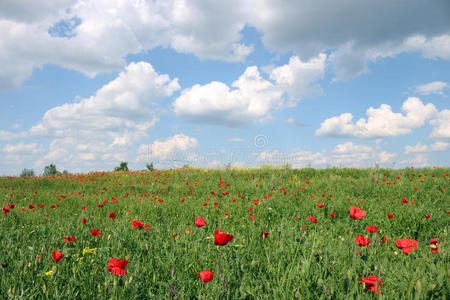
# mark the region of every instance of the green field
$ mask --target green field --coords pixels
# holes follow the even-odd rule
[[[446,298],[449,293],[449,250],[448,225],[450,220],[449,169],[409,169],[397,170],[375,169],[301,169],[297,170],[274,168],[207,170],[191,168],[147,172],[117,172],[30,178],[0,177],[0,194],[3,209],[0,216],[0,294],[2,298],[121,299],[266,299],[363,299],[367,298],[410,299]],[[107,265],[111,258],[128,260],[124,276],[109,273]],[[359,278],[378,275],[382,282],[379,295],[364,287]],[[415,239],[419,246],[408,255],[396,246],[396,239]],[[223,246],[215,244],[215,229],[234,236],[233,240]],[[350,217],[351,205],[363,210],[367,215],[357,221]],[[207,269],[215,274],[208,283],[201,283],[197,273]],[[370,238],[370,245],[359,247],[354,238],[359,235]],[[52,253],[56,250],[65,255],[58,262],[52,261]],[[194,221],[199,216],[206,221],[205,227],[196,227]],[[131,220],[143,222],[142,228],[134,228]],[[365,232],[369,225],[377,226],[378,232]],[[65,242],[63,237],[74,236],[77,241]],[[91,234],[92,228],[101,231],[97,237]],[[429,243],[433,238],[439,238],[436,246]],[[108,217],[108,213],[115,213],[116,219]],[[312,215],[318,223],[308,220]],[[267,237],[260,236],[263,231],[268,233]],[[393,214],[392,221],[386,214]]]

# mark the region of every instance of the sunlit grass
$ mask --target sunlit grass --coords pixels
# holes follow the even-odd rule
[[[0,212],[0,295],[6,298],[137,298],[141,299],[156,298],[263,298],[274,299],[307,298],[342,299],[377,296],[360,284],[360,278],[374,275],[383,280],[380,297],[403,299],[408,298],[442,298],[448,295],[449,261],[448,256],[448,230],[450,203],[448,193],[449,169],[411,169],[399,170],[367,169],[299,169],[265,167],[258,169],[182,169],[147,172],[121,172],[26,178],[0,178],[2,206],[15,205],[7,214]],[[125,276],[112,275],[106,268],[111,258],[128,260]],[[420,245],[407,256],[395,246],[395,238],[416,239]],[[233,240],[224,246],[214,245],[214,232],[216,228],[234,236]],[[349,217],[349,210],[352,205],[364,210],[368,215],[358,221]],[[206,269],[215,273],[212,281],[202,284],[196,274]],[[358,247],[354,240],[357,235],[369,236],[370,247]],[[438,253],[432,254],[429,240],[438,237]],[[65,255],[59,262],[52,262],[52,253],[56,249]],[[148,224],[149,230],[133,227],[131,219]],[[201,216],[207,223],[204,227],[195,227],[194,219]],[[367,225],[378,226],[379,233],[366,233]],[[75,236],[76,242],[66,243],[62,237]],[[91,229],[101,230],[99,237],[91,234]],[[316,224],[307,219],[313,215],[317,220]],[[263,230],[269,234],[265,239],[260,236]],[[394,215],[393,221],[387,217],[388,212]],[[107,217],[113,211],[117,219]],[[386,237],[389,242],[383,243],[380,237]],[[82,217],[87,219],[86,225],[81,222]],[[407,199],[408,204],[401,203],[401,199]]]

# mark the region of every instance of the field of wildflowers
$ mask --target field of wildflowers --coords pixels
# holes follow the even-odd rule
[[[233,299],[292,299],[351,299],[355,298],[418,299],[444,298],[449,295],[448,225],[450,220],[449,169],[438,168],[390,170],[382,169],[302,169],[296,170],[272,168],[230,169],[225,170],[185,168],[146,172],[102,172],[86,174],[43,177],[0,177],[1,214],[0,219],[0,297],[5,298],[36,298],[95,299],[99,298],[154,299],[216,298]]]

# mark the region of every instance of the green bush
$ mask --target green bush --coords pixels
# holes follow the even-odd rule
[[[35,174],[33,169],[28,169],[24,168],[21,173],[20,176],[23,177],[31,177],[35,176]]]
[[[43,175],[46,176],[53,176],[59,174],[59,173],[55,165],[53,164],[51,164],[46,166],[45,165]]]
[[[119,166],[114,169],[114,171],[129,171],[127,164],[127,162],[121,162]]]

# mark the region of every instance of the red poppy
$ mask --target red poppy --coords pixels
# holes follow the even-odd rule
[[[350,208],[350,217],[355,219],[357,220],[362,218],[366,216],[366,212],[356,207],[352,206]]]
[[[200,280],[205,283],[211,281],[213,279],[214,275],[211,271],[207,270],[203,270],[203,271],[197,273]]]
[[[111,273],[113,274],[122,276],[127,274],[127,271],[125,270],[124,269],[128,263],[127,259],[121,260],[115,258],[111,258],[108,264],[107,270]]]
[[[217,245],[225,245],[232,240],[233,240],[234,236],[232,235],[226,234],[225,232],[221,231],[215,230],[215,238],[214,243]]]
[[[264,238],[267,238],[269,234],[269,233],[264,231],[262,232],[261,232],[260,236]]]
[[[145,224],[144,229],[148,231],[149,231],[150,228],[148,224]]]
[[[387,238],[386,237],[382,237],[381,239],[383,243],[387,242]]]
[[[110,212],[112,213],[108,213],[108,217],[114,219],[116,219],[116,217],[114,213],[115,212]]]
[[[412,249],[416,249],[418,245],[418,243],[416,240],[412,239],[401,239],[399,240],[395,240],[395,241],[397,248],[401,249],[407,255],[412,252]]]
[[[301,230],[304,231],[306,230],[306,227],[305,226],[301,226]]]
[[[331,212],[330,215],[331,217],[335,217],[336,216],[334,212]]]
[[[195,220],[195,225],[198,227],[202,227],[206,225],[206,224],[205,220],[201,217],[197,217]]]
[[[429,242],[431,245],[431,252],[434,253],[438,253],[438,251],[437,242],[439,238],[435,238],[429,241],[431,242]]]
[[[317,207],[322,208],[324,207],[324,204],[323,203],[319,203],[318,205],[317,203]]]
[[[52,254],[53,258],[52,256],[52,261],[57,262],[64,257],[64,256],[65,255],[60,252],[56,250],[54,250]]]
[[[132,223],[131,224],[136,228],[140,228],[145,224],[141,221],[134,220],[130,222]]]
[[[8,206],[5,206],[1,209],[3,209],[4,214],[7,214],[5,215],[9,214],[10,210]]]
[[[317,223],[317,219],[315,217],[311,216],[307,218],[309,219],[309,220],[314,223]]]
[[[430,214],[425,214],[425,216],[427,219],[430,218]]]
[[[387,213],[387,217],[391,220],[393,220],[394,219],[393,214],[389,213],[388,215]]]
[[[250,218],[250,220],[254,220],[255,219],[254,215],[251,215]]]
[[[359,246],[360,247],[364,246],[368,247],[370,243],[370,239],[367,237],[361,236],[363,235],[359,235],[355,237],[355,244],[356,242]]]
[[[402,200],[401,198],[401,202],[405,204],[408,204],[408,201],[407,200],[403,198]]]
[[[374,233],[378,232],[378,227],[371,225],[370,225],[366,228],[366,232],[370,233]]]
[[[381,287],[382,281],[379,277],[372,275],[371,275],[367,277],[361,277],[360,280],[361,283],[365,285],[364,286],[366,290],[370,290],[375,293],[378,294],[381,292]]]
[[[84,224],[86,224],[87,220],[88,219],[84,218],[80,221]]]
[[[76,238],[72,236],[66,236],[68,237],[63,237],[63,240],[68,243],[71,242],[75,242],[76,240]]]
[[[100,236],[101,232],[100,231],[96,229],[93,229],[91,230],[90,231],[93,236]]]

